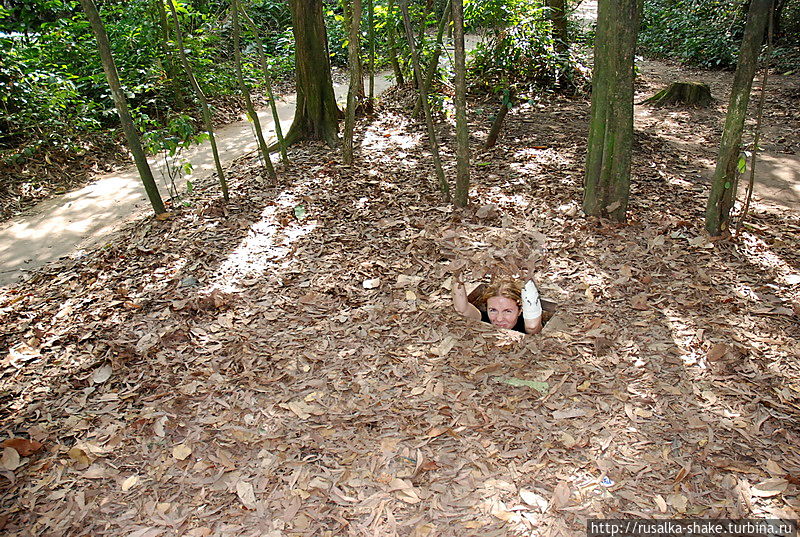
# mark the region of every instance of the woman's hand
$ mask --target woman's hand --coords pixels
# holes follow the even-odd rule
[[[469,303],[465,286],[461,278],[461,272],[459,271],[453,275],[452,289],[453,303],[454,309],[459,313],[469,318],[480,320],[481,318],[481,313],[475,306]]]
[[[542,309],[538,290],[532,280],[528,280],[521,292],[523,317],[525,324],[526,332],[530,334],[535,334],[540,332],[542,328],[541,320],[542,314]]]

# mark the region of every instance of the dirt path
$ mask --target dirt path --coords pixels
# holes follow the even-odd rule
[[[151,210],[136,168],[130,167],[124,170],[102,176],[86,187],[42,202],[25,215],[16,218],[0,226],[0,285],[12,285],[27,273],[64,256],[80,256],[83,249],[100,244],[123,225],[137,219]],[[245,154],[255,151],[257,146],[250,121],[243,119],[220,129],[215,133],[224,167]],[[214,164],[209,142],[207,142],[193,148],[185,157],[193,164],[192,182],[200,182],[214,174]],[[277,104],[284,133],[291,124],[294,112],[296,95],[281,97]],[[274,125],[269,111],[260,111],[259,115],[265,134],[274,138]],[[163,164],[160,158],[148,159],[164,196],[163,181],[160,180]],[[391,83],[384,72],[375,77],[376,95],[386,89]],[[337,99],[341,104],[346,96],[347,86],[337,83],[334,87]]]
[[[0,286],[9,286],[25,278],[30,273],[50,262],[67,256],[80,257],[84,250],[107,241],[116,230],[148,213],[151,209],[136,168],[132,166],[124,170],[104,175],[85,187],[47,200],[37,205],[27,213],[0,225]],[[250,122],[243,118],[216,131],[216,139],[224,166],[249,153],[256,151],[257,145]],[[187,177],[196,183],[210,178],[215,171],[211,145],[207,142],[191,149],[185,156],[193,165],[193,173]],[[293,118],[296,100],[296,94],[279,98],[277,106],[283,132],[287,131]],[[395,83],[389,70],[375,75],[375,96],[379,95]],[[266,136],[274,138],[274,123],[268,109],[258,113]],[[152,157],[149,161],[163,195],[165,190],[162,178],[163,163],[160,158]],[[335,83],[334,89],[337,100],[342,107],[346,99],[347,83]],[[468,49],[473,49],[479,37],[468,35],[466,44]],[[278,155],[273,154],[273,161],[277,162]]]
[[[24,279],[32,271],[65,256],[80,257],[85,249],[107,241],[115,230],[149,212],[150,207],[135,168],[105,175],[86,187],[43,202],[26,214],[0,225],[0,286],[9,286]],[[779,210],[796,210],[800,201],[800,157],[774,150],[766,152],[757,167],[756,199]],[[255,151],[256,145],[249,121],[243,120],[220,129],[216,135],[225,166],[246,154]],[[210,147],[207,143],[194,148],[186,157],[193,163],[194,172],[191,177],[195,183],[211,177],[214,168]],[[708,167],[707,178],[713,171],[713,161],[716,141],[713,137],[699,140],[695,157],[704,159]],[[660,62],[645,62],[644,70],[659,74],[666,83],[671,76],[680,76],[681,71]],[[279,99],[278,108],[284,130],[290,125],[294,110],[294,95]],[[587,1],[580,4],[576,17],[589,21],[596,15],[596,1]],[[391,85],[387,71],[376,76],[376,95]],[[268,136],[275,134],[270,114],[261,111],[260,118]],[[637,127],[648,128],[648,111],[639,106]],[[338,83],[335,87],[337,98],[341,103],[346,92],[346,86]],[[162,162],[151,158],[154,174],[159,178]],[[721,84],[714,94],[724,103],[727,94]],[[468,47],[473,47],[478,39],[469,35]],[[725,76],[706,72],[706,76]]]

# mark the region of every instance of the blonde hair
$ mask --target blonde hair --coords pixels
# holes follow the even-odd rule
[[[488,285],[483,292],[480,299],[481,303],[485,305],[487,300],[493,297],[504,297],[512,300],[521,308],[522,304],[521,295],[521,287],[519,282],[509,279],[500,279]]]

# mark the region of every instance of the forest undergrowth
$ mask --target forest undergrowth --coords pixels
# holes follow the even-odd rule
[[[355,166],[344,167],[338,154],[316,143],[295,146],[273,185],[254,156],[237,161],[227,170],[233,199],[224,206],[210,181],[165,220],[142,220],[83,258],[51,265],[17,287],[0,289],[1,426],[5,440],[0,481],[0,527],[7,535],[256,536],[411,535],[415,536],[584,535],[587,517],[800,518],[800,370],[799,213],[773,213],[757,204],[741,236],[712,243],[702,231],[702,215],[707,193],[703,161],[674,140],[718,131],[719,110],[653,109],[653,128],[637,132],[629,224],[583,218],[579,209],[588,105],[584,98],[547,97],[512,109],[498,147],[479,151],[493,105],[473,102],[472,207],[456,211],[437,196],[423,126],[407,118],[411,96],[400,89],[371,117],[360,121]],[[522,336],[461,318],[452,310],[449,285],[457,268],[473,283],[512,267],[529,268],[558,311],[540,336]],[[443,146],[454,147],[453,133],[441,132]]]

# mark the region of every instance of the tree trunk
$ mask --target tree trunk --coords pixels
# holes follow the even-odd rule
[[[165,71],[168,79],[175,95],[175,103],[178,108],[182,110],[186,107],[186,103],[181,86],[180,80],[178,80],[178,70],[174,55],[169,45],[170,39],[170,31],[163,0],[154,0],[156,6],[161,33],[162,40],[161,45],[162,52],[165,56],[167,65]]]
[[[213,129],[213,124],[211,114],[207,100],[194,75],[191,66],[186,57],[182,34],[179,21],[174,2],[169,2],[170,11],[174,19],[175,27],[175,34],[178,46],[180,58],[187,76],[193,88],[197,98],[200,103],[205,127],[208,133],[217,172],[224,201],[227,202],[229,198],[228,188],[220,160]]]
[[[567,29],[566,3],[565,0],[548,0],[549,15],[553,28],[552,34],[554,39],[556,52],[560,55],[564,55],[568,52],[569,48]]]
[[[512,105],[510,97],[504,97],[503,101],[499,109],[492,124],[483,149],[489,149],[495,145],[505,118]]]
[[[258,143],[269,177],[274,180],[277,176],[273,165],[270,158],[270,152],[264,138],[260,121],[252,101],[250,90],[245,82],[242,70],[241,53],[241,32],[239,18],[239,0],[231,0],[231,12],[233,25],[234,49],[234,59],[237,81],[244,100],[247,111],[253,123]]]
[[[374,0],[368,0],[368,29],[369,51],[369,94],[368,107],[371,112],[373,108],[374,94],[375,57],[375,48],[374,13]]]
[[[360,84],[359,62],[360,50],[360,25],[362,6],[361,0],[353,0],[350,12],[351,16],[348,49],[348,58],[350,79],[347,98],[347,104],[345,120],[343,146],[343,163],[350,166],[353,162],[354,125],[356,113],[358,88]]]
[[[395,31],[394,8],[394,0],[389,0],[387,10],[388,42],[389,59],[393,69],[396,84],[401,86],[405,83],[403,74],[397,56],[397,49]]]
[[[327,36],[322,11],[322,0],[290,0],[289,4],[292,14],[293,30],[296,46],[295,60],[297,97],[296,111],[292,126],[286,136],[286,143],[290,144],[302,139],[319,140],[325,141],[331,147],[335,146],[338,140],[338,120],[341,114],[336,104],[332,83],[331,72],[327,47]]]
[[[283,135],[280,120],[271,86],[271,76],[265,54],[264,53],[262,40],[255,24],[245,10],[243,5],[239,3],[240,12],[244,18],[246,24],[251,32],[256,43],[257,56],[264,75],[265,86],[269,103],[271,109],[277,141],[277,145],[280,151],[282,160],[284,164],[288,164],[289,161],[286,149],[286,144]]]
[[[630,172],[633,131],[633,101],[634,57],[636,37],[642,9],[642,0],[604,0],[599,2],[592,88],[591,110],[584,189],[583,208],[586,215],[607,217],[621,222],[625,221],[630,185]]]
[[[111,52],[109,40],[103,24],[93,0],[81,0],[81,4],[97,40],[98,48],[103,67],[129,148],[132,154],[147,195],[156,215],[164,213],[165,209],[146,157],[141,145],[138,132],[132,120]]]
[[[407,7],[407,0],[400,0],[400,7],[402,12],[404,28],[410,49],[411,57],[415,78],[422,94],[422,105],[426,123],[430,147],[440,190],[442,193],[446,202],[451,202],[450,188],[444,173],[438,149],[438,145],[433,120],[425,91],[420,67]]]
[[[439,23],[437,32],[436,45],[431,59],[426,71],[424,84],[426,94],[430,92],[432,84],[438,65],[442,49],[444,30],[450,16],[451,7],[452,1],[448,0]],[[417,117],[420,111],[421,101],[418,101],[411,116]]]
[[[660,106],[679,103],[684,104],[700,106],[708,106],[713,100],[711,95],[709,86],[705,83],[691,82],[674,82],[668,87],[658,92],[654,95],[641,102],[656,106]]]
[[[455,109],[457,148],[456,154],[457,162],[457,169],[454,202],[457,207],[465,207],[469,200],[470,173],[469,166],[470,154],[466,102],[465,59],[464,28],[463,21],[463,0],[451,0],[454,29],[454,60],[455,78],[454,82],[455,90]],[[447,16],[446,8],[441,20],[446,20]],[[440,29],[443,34],[443,26],[440,24]]]
[[[706,209],[705,228],[711,236],[718,236],[728,231],[730,224],[730,212],[735,201],[735,195],[738,178],[737,166],[740,156],[742,135],[752,84],[756,71],[758,58],[763,40],[772,0],[752,0],[748,12],[748,16],[738,60],[713,180]]]
[[[357,109],[360,109],[361,105],[365,99],[366,95],[364,88],[364,84],[363,65],[360,53],[360,45],[359,52],[355,59],[356,81],[357,81],[356,90],[356,97]],[[353,0],[347,2],[343,2],[346,26],[348,34],[348,71],[351,67],[349,53],[350,48],[349,45],[350,40],[349,36],[352,35],[353,7]],[[360,29],[361,23],[360,18],[356,27],[357,34],[360,38]],[[363,7],[363,0],[361,4]]]

